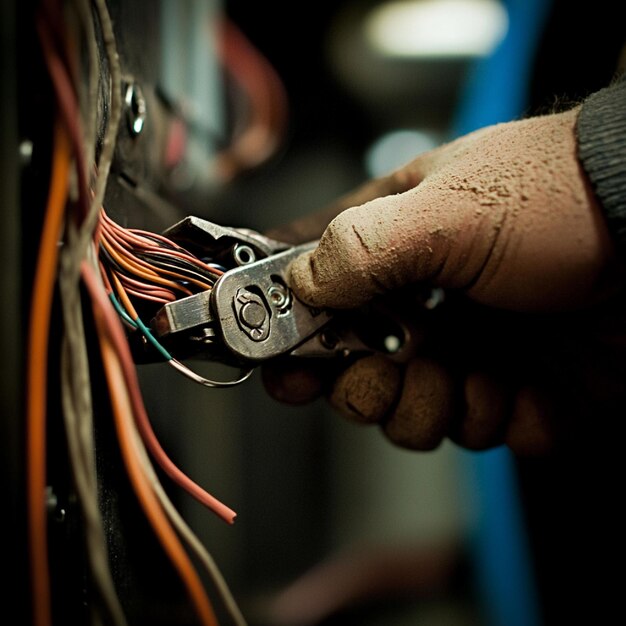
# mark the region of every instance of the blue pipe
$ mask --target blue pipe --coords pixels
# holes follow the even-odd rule
[[[513,459],[508,449],[503,447],[484,452],[464,454],[471,479],[470,489],[477,509],[477,523],[472,532],[470,543],[479,595],[483,605],[487,626],[540,626],[542,622],[539,597],[536,588],[531,555]],[[525,113],[534,57],[551,4],[548,0],[502,0],[510,18],[508,32],[492,54],[475,62],[469,70],[452,127],[452,138],[485,126],[518,118]]]

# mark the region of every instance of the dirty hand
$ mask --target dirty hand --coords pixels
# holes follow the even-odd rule
[[[395,444],[414,449],[434,449],[445,436],[468,448],[479,449],[506,443],[517,453],[538,452],[549,449],[560,426],[582,427],[587,412],[606,413],[623,404],[622,370],[614,364],[623,361],[610,334],[616,310],[613,300],[624,279],[604,219],[577,159],[575,126],[578,109],[484,128],[420,156],[388,177],[373,181],[318,214],[303,219],[272,235],[295,242],[321,238],[316,249],[294,261],[290,272],[295,295],[313,306],[347,309],[415,287],[440,287],[450,300],[424,318],[426,343],[408,363],[398,365],[382,355],[363,358],[329,375],[327,364],[276,363],[264,368],[264,382],[270,394],[287,403],[307,402],[323,392],[342,415],[364,423],[377,423]]]

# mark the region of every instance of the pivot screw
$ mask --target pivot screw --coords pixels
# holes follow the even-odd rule
[[[243,323],[250,328],[260,328],[266,320],[266,310],[261,303],[254,301],[250,301],[243,305],[240,311],[240,318]]]
[[[262,341],[268,337],[270,330],[270,313],[267,305],[263,299],[257,294],[243,288],[238,290],[233,302],[237,321],[241,329],[254,341]]]

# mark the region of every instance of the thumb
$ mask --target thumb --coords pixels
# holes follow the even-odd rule
[[[290,273],[295,294],[314,307],[353,308],[384,292],[415,283],[462,290],[479,303],[517,310],[542,310],[580,306],[621,282],[608,275],[618,269],[608,230],[599,207],[584,178],[576,154],[575,125],[577,109],[565,112],[492,126],[466,136],[437,151],[415,186],[401,193],[379,197],[344,211],[331,221],[313,252],[295,260]]]
[[[332,220],[322,235],[316,249],[297,258],[291,265],[291,282],[296,295],[313,306],[336,308],[352,308],[367,302],[375,296],[417,281],[435,281],[444,263],[451,255],[449,233],[452,232],[449,217],[445,219],[438,207],[447,204],[428,200],[430,185],[425,181],[418,186],[404,193],[375,199],[362,205],[345,210]],[[448,282],[452,281],[453,276],[448,276]]]

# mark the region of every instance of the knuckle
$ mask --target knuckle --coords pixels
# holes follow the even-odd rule
[[[384,432],[389,440],[400,447],[423,451],[433,450],[438,447],[447,434],[451,423],[453,411],[453,391],[451,377],[440,365],[428,359],[417,358],[410,363],[407,370],[401,397],[393,413],[384,426]]]

